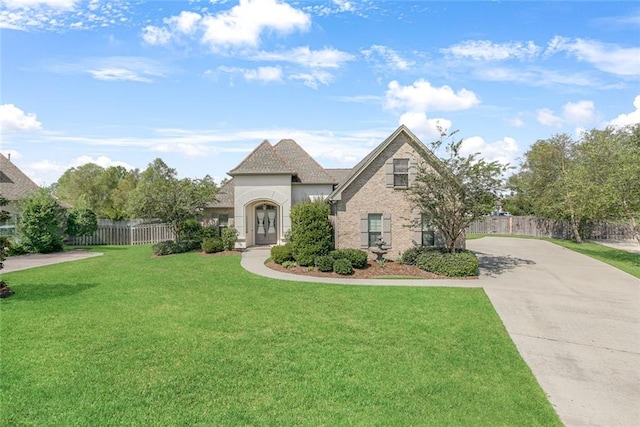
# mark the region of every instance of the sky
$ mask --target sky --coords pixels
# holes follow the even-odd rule
[[[90,162],[106,167],[116,165],[143,170],[158,156],[182,177],[201,178],[209,174],[218,182],[263,140],[294,139],[324,167],[350,168],[403,123],[427,145],[438,138],[438,129],[457,130],[465,152],[517,166],[533,142],[564,132],[578,139],[583,130],[640,123],[640,4],[636,1],[445,1],[286,1],[282,0],[198,1],[0,0],[1,75],[0,80],[0,153],[11,156],[12,161],[40,185],[53,185],[65,170]]]

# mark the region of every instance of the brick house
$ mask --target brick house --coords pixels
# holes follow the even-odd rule
[[[388,258],[396,258],[405,250],[416,245],[443,246],[444,242],[429,226],[427,219],[413,209],[405,193],[414,178],[419,164],[434,165],[440,161],[406,126],[402,125],[352,169],[326,169],[321,166],[293,140],[285,139],[274,145],[265,140],[237,166],[227,173],[232,177],[222,186],[217,200],[205,209],[205,219],[216,221],[221,225],[235,226],[239,233],[237,247],[242,248],[258,245],[282,244],[291,226],[289,214],[292,205],[308,200],[324,199],[330,203],[335,245],[339,248],[370,248],[380,236],[390,248]]]

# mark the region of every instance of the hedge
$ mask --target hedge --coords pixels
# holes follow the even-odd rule
[[[478,260],[475,254],[470,251],[461,251],[453,253],[437,251],[429,251],[418,256],[416,260],[416,266],[424,270],[437,274],[454,277],[476,276],[478,273]]]

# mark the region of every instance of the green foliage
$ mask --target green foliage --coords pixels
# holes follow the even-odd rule
[[[429,215],[433,227],[439,231],[444,238],[450,252],[454,252],[457,240],[463,235],[465,230],[470,223],[490,212],[503,189],[503,175],[508,168],[496,161],[488,162],[474,154],[463,156],[460,151],[463,140],[454,141],[455,131],[448,135],[443,133],[440,140],[432,143],[432,149],[435,153],[442,146],[445,136],[449,141],[444,148],[448,157],[440,159],[440,163],[419,165],[415,180],[408,191],[408,198],[419,212]]]
[[[451,277],[457,277],[476,276],[478,273],[478,260],[475,254],[471,251],[447,252],[443,252],[436,250],[427,252],[418,256],[416,260],[416,266],[426,271]]]
[[[0,271],[4,265],[3,263],[7,256],[8,256],[11,244],[9,238],[5,236],[0,236]],[[8,200],[0,195],[0,224],[6,223],[10,217],[9,212],[1,208],[8,204]]]
[[[400,258],[400,262],[404,264],[411,265],[416,265],[416,261],[419,256],[426,253],[433,251],[438,249],[431,247],[415,246],[410,248],[403,252]]]
[[[297,266],[297,263],[294,261],[284,261],[281,265],[287,269],[292,268]]]
[[[20,205],[20,209],[21,213],[18,225],[18,233],[22,246],[26,251],[31,252],[47,253],[61,251],[63,248],[63,242],[66,228],[64,211],[47,189],[41,189],[31,193],[21,200]]]
[[[222,238],[208,238],[203,241],[201,246],[202,250],[206,253],[215,253],[220,252],[224,250],[224,246]]]
[[[349,260],[345,258],[341,258],[343,259],[338,259],[334,261],[333,265],[333,269],[337,274],[344,275],[348,275],[353,274],[353,267],[350,260]]]
[[[180,224],[180,238],[186,240],[196,240],[203,241],[203,236],[204,228],[199,222],[194,219],[189,219]]]
[[[348,259],[351,263],[354,268],[361,269],[366,267],[368,262],[368,256],[367,252],[359,249],[338,249],[330,252],[331,257],[335,259]]]
[[[69,236],[79,237],[92,235],[98,228],[98,223],[96,215],[92,210],[85,208],[71,208],[67,213],[67,223],[66,234]]]
[[[322,255],[315,258],[315,265],[318,270],[322,272],[329,272],[333,271],[333,265],[335,261],[331,256],[327,255]]]
[[[221,230],[221,236],[225,251],[226,250],[235,250],[235,243],[237,239],[238,234],[238,230],[233,227],[226,227]]]
[[[202,230],[202,238],[205,239],[220,237],[220,229],[218,226],[212,225],[208,225],[210,226],[204,226]]]
[[[162,256],[181,253],[190,252],[201,248],[201,241],[197,240],[178,240],[176,241],[168,240],[153,245],[152,249],[154,254],[158,256]]]
[[[178,179],[176,170],[167,166],[160,158],[154,160],[145,171],[141,174],[139,182],[131,196],[129,210],[136,216],[148,219],[159,219],[169,224],[179,239],[181,232],[180,226],[187,220],[194,219],[206,204],[215,200],[215,195],[218,190],[212,179],[208,176],[202,179]]]
[[[291,209],[291,241],[294,258],[298,264],[303,266],[314,265],[315,256],[328,255],[332,248],[332,228],[329,220],[330,210],[329,205],[323,201],[316,201],[314,202],[305,202],[294,205]]]
[[[284,245],[273,246],[270,251],[271,259],[277,264],[282,264],[287,261],[293,261],[294,259],[292,249],[292,244],[288,243]]]

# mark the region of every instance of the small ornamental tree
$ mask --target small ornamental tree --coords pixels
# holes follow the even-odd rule
[[[329,254],[333,247],[332,242],[332,228],[329,220],[330,210],[329,206],[326,202],[319,200],[320,201],[305,202],[294,205],[291,209],[291,232],[290,236],[293,256],[298,264],[304,266],[314,265],[315,257]]]
[[[20,210],[21,212],[18,225],[18,234],[20,238],[22,247],[29,252],[47,253],[61,251],[63,248],[63,243],[66,227],[65,215],[64,211],[57,201],[47,189],[40,189],[24,197],[20,203]]]
[[[474,154],[465,156],[460,153],[463,140],[454,140],[457,130],[447,135],[443,133],[441,139],[431,144],[432,151],[437,152],[444,142],[448,140],[445,146],[447,156],[434,166],[419,165],[415,181],[408,191],[408,197],[418,211],[429,216],[432,225],[441,233],[450,252],[455,252],[456,243],[470,223],[491,211],[503,187],[503,175],[509,168],[496,161],[488,162]]]

